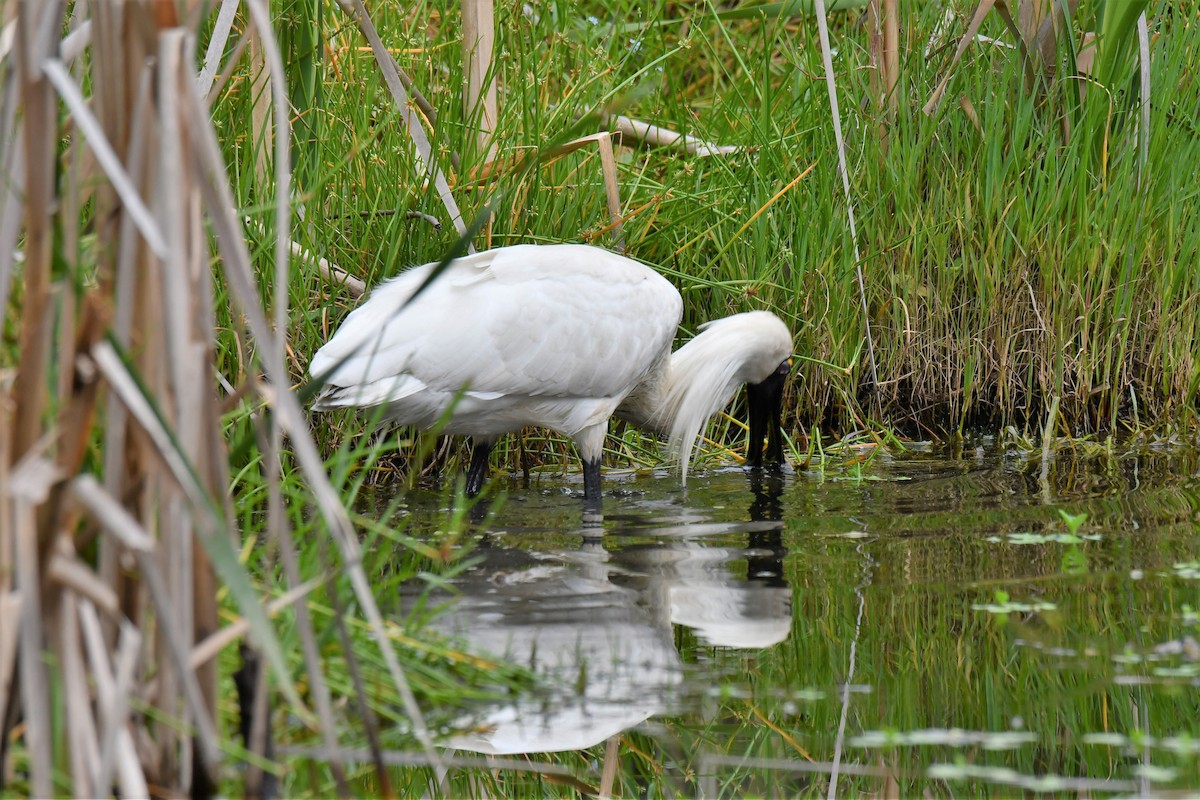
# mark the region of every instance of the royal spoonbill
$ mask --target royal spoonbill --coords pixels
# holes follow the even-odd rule
[[[680,294],[665,278],[641,263],[586,244],[506,246],[457,259],[411,302],[406,303],[437,264],[417,266],[378,286],[311,359],[310,374],[325,384],[313,407],[319,411],[348,407],[378,409],[393,421],[428,429],[447,416],[444,433],[470,435],[473,445],[466,490],[478,494],[486,475],[489,451],[501,435],[529,426],[543,426],[573,438],[583,464],[585,500],[600,501],[600,461],[609,418],[615,415],[647,431],[666,434],[682,466],[684,480],[695,441],[708,418],[729,403],[740,384],[748,386],[749,426],[748,463],[762,465],[764,436],[768,462],[782,461],[780,421],[783,387],[791,366],[792,340],[787,326],[771,312],[751,311],[714,321],[673,354],[670,348],[683,312]]]

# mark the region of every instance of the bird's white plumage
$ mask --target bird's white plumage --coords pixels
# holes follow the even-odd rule
[[[682,455],[684,473],[696,437],[707,417],[726,404],[741,383],[763,381],[791,353],[791,337],[785,325],[769,312],[749,312],[710,323],[700,335],[671,356],[670,347],[683,311],[679,291],[653,270],[633,260],[592,246],[565,245],[511,245],[453,261],[413,302],[405,305],[436,264],[415,267],[376,288],[365,302],[348,316],[332,339],[313,356],[309,373],[327,383],[314,408],[385,406],[386,415],[398,422],[429,428],[450,412],[445,431],[488,439],[531,425],[546,426],[574,438],[584,461],[598,461],[608,420],[615,413],[646,429],[670,434],[673,449]]]
[[[579,245],[522,245],[491,250],[455,261],[410,306],[405,303],[436,265],[415,267],[377,288],[366,302],[348,316],[334,337],[313,356],[309,371],[329,384],[316,408],[388,405],[387,414],[400,422],[428,426],[437,421],[464,388],[446,431],[491,437],[529,425],[544,425],[574,436],[586,427],[606,423],[620,401],[668,351],[682,312],[681,297],[671,284],[646,266],[601,249]]]

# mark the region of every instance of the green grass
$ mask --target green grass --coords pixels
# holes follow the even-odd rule
[[[868,85],[864,33],[850,13],[833,16],[839,84],[880,388],[872,394],[853,259],[813,21],[808,17],[727,19],[710,7],[634,6],[612,3],[539,5],[536,18],[515,5],[498,9],[497,72],[503,91],[496,139],[502,157],[544,146],[601,106],[717,142],[744,146],[746,153],[697,159],[661,150],[621,149],[618,154],[622,210],[642,209],[624,224],[628,253],[662,270],[685,294],[684,335],[707,319],[750,308],[772,308],[791,325],[802,361],[789,396],[787,421],[793,436],[816,429],[838,435],[865,422],[922,437],[1013,426],[1030,434],[1041,430],[1053,398],[1060,398],[1061,432],[1106,435],[1195,423],[1200,368],[1194,304],[1200,297],[1200,227],[1192,222],[1200,144],[1194,113],[1200,94],[1189,69],[1200,49],[1194,6],[1152,6],[1153,62],[1149,164],[1139,190],[1135,121],[1129,113],[1116,116],[1104,160],[1098,163],[1083,129],[1090,118],[1066,90],[1044,105],[1023,94],[1020,61],[1007,51],[974,46],[956,71],[940,113],[932,120],[918,110],[948,64],[950,46],[928,59],[921,52],[939,13],[932,5],[905,11],[898,116],[882,147]],[[307,220],[301,242],[374,285],[409,265],[439,259],[455,238],[434,193],[421,189],[408,140],[368,53],[347,51],[360,44],[342,16],[332,13],[334,57],[323,61],[322,102],[305,113],[319,118],[322,137],[299,150],[297,170]],[[476,164],[466,163],[450,180],[468,220],[496,197],[496,213],[479,245],[568,241],[610,243],[599,160],[587,148],[532,172],[479,184],[465,179]],[[449,151],[468,153],[473,130],[461,111],[457,12],[453,8],[423,3],[412,8],[378,7],[375,22],[440,116],[433,141],[449,171]],[[297,376],[352,302],[303,269],[293,279],[292,345]],[[226,140],[248,204],[257,197],[245,135],[246,83],[221,96],[213,112],[230,130]],[[442,230],[404,215],[421,211],[443,219]],[[956,100],[968,97],[982,126],[977,131]],[[1077,134],[1064,140],[1060,116],[1073,113]],[[772,204],[771,199],[809,167],[813,170]]]
[[[939,115],[929,119],[919,109],[942,76],[963,20],[932,58],[922,52],[940,12],[933,4],[904,9],[899,114],[882,141],[869,90],[865,33],[852,13],[832,18],[835,58],[880,389],[872,394],[855,268],[814,24],[808,17],[722,15],[715,6],[614,2],[538,4],[536,19],[515,3],[498,8],[497,73],[502,88],[497,142],[502,158],[545,147],[597,109],[606,108],[746,151],[726,157],[697,158],[637,147],[617,151],[627,253],[660,269],[684,293],[684,338],[704,320],[751,308],[772,308],[792,326],[800,359],[786,414],[794,461],[837,473],[825,454],[829,443],[853,431],[893,431],[922,438],[1007,429],[1011,440],[1032,448],[1057,400],[1057,432],[1090,442],[1194,428],[1200,387],[1200,341],[1194,309],[1200,294],[1200,228],[1194,221],[1200,159],[1199,90],[1189,68],[1200,56],[1196,5],[1152,3],[1153,72],[1149,160],[1140,185],[1134,118],[1124,111],[1110,122],[1059,84],[1045,101],[1023,93],[1021,64],[1010,52],[974,46],[957,68]],[[457,238],[431,187],[424,189],[397,111],[352,26],[335,10],[323,21],[334,55],[323,60],[321,89],[304,109],[321,135],[297,153],[296,175],[307,221],[295,234],[302,244],[373,285],[412,264],[440,260]],[[439,114],[433,142],[468,222],[490,201],[496,210],[478,246],[585,240],[611,247],[599,157],[587,148],[534,170],[475,183],[470,160],[452,170],[449,154],[473,152],[474,121],[463,118],[457,9],[437,2],[372,8],[385,40]],[[914,634],[905,653],[867,652],[872,663],[892,665],[896,708],[925,708],[932,693],[968,697],[980,684],[1001,705],[1052,692],[1076,694],[1079,730],[1099,730],[1091,698],[1067,676],[1041,674],[1034,665],[979,676],[970,664],[1003,664],[1007,638],[984,613],[970,615],[987,653],[946,664],[936,643],[958,634],[966,602],[917,594],[871,601],[873,609]],[[461,454],[420,437],[374,434],[370,424],[346,413],[315,418],[318,435],[342,480],[414,483],[460,469]],[[292,272],[292,364],[296,380],[354,300],[302,268]],[[849,595],[821,601],[813,596],[794,610],[799,622],[836,612],[839,620],[760,667],[783,675],[839,673],[851,615]],[[244,81],[220,98],[214,107],[244,204],[270,230],[269,197],[260,196],[245,135],[249,100]],[[713,722],[681,717],[666,723],[680,739],[736,740],[763,757],[787,757],[787,748],[734,701]],[[495,462],[510,472],[573,469],[570,443],[546,432],[525,432],[498,447]],[[633,733],[621,779],[663,796],[691,785],[663,777],[663,764],[679,755],[652,738]],[[427,707],[458,707],[453,660],[426,655],[415,679]],[[659,448],[635,431],[615,430],[607,446],[612,466],[655,467]],[[477,776],[489,793],[573,794],[575,790],[534,775]],[[429,548],[401,535],[378,542],[417,550],[426,579],[452,569]],[[1031,749],[1019,761],[1025,774],[1096,770],[1099,764],[1057,764]],[[806,716],[810,731],[834,730],[837,709],[825,703]],[[714,442],[740,447],[741,430],[721,418],[708,431]],[[396,771],[397,791],[426,791],[427,772]],[[901,749],[885,756],[905,777],[921,770]],[[600,750],[554,760],[583,774]],[[411,747],[403,721],[396,718],[389,746]],[[458,528],[449,524],[439,552],[457,554]],[[914,663],[930,673],[917,686],[899,679]],[[848,779],[843,790],[874,791],[877,779]],[[379,789],[366,767],[354,780],[364,792]],[[923,717],[891,716],[899,728],[919,728]],[[1005,719],[978,718],[979,730],[1003,729]],[[763,713],[779,718],[778,699],[762,698]],[[414,211],[436,216],[442,229],[405,215]],[[1012,697],[1005,688],[1015,679],[1032,687]],[[712,446],[706,463],[728,460],[727,452]],[[980,121],[977,129],[959,104],[966,98]],[[1131,719],[1104,720],[1104,724],[1133,731]],[[1107,150],[1096,150],[1097,131],[1108,132]],[[862,480],[862,470],[851,465],[842,479]],[[258,253],[269,276],[269,242]],[[1063,116],[1073,120],[1075,135],[1063,135]],[[329,775],[307,786],[335,788]],[[983,32],[1004,33],[994,19]]]
[[[922,52],[941,10],[933,3],[904,8],[898,117],[885,124],[869,97],[867,38],[856,11],[830,19],[869,314],[863,319],[815,24],[780,8],[612,1],[505,4],[498,8],[499,153],[509,159],[593,129],[579,123],[603,108],[744,150],[706,159],[635,147],[617,151],[627,253],[661,270],[684,293],[684,339],[706,320],[751,308],[772,308],[792,326],[800,366],[789,390],[786,418],[794,462],[848,481],[864,480],[862,465],[841,466],[829,457],[833,441],[998,431],[1030,451],[1055,407],[1058,431],[1104,453],[1107,438],[1195,430],[1200,382],[1198,197],[1200,172],[1198,3],[1150,3],[1153,67],[1148,162],[1140,173],[1131,100],[1137,90],[1128,48],[1110,51],[1085,101],[1065,59],[1045,96],[1026,95],[1021,65],[1010,51],[973,46],[957,68],[938,116],[919,111],[946,68],[963,18],[933,55]],[[373,285],[411,265],[442,259],[457,238],[431,187],[425,187],[396,109],[355,29],[334,2],[287,0],[274,4],[293,105],[296,241]],[[468,222],[492,202],[495,214],[476,244],[581,241],[613,246],[598,154],[589,147],[536,168],[473,181],[474,122],[462,113],[458,8],[454,3],[369,3],[385,41],[439,114],[432,141]],[[436,536],[409,536],[399,486],[457,472],[461,455],[427,437],[377,434],[372,420],[344,414],[314,417],[314,428],[346,503],[361,503],[370,481],[396,490],[396,501],[355,517],[377,597],[446,582],[470,559],[464,506],[444,481],[448,513]],[[386,670],[351,598],[299,471],[286,462],[280,486],[305,577],[327,576],[309,605],[334,697],[370,707],[387,748],[413,749],[412,731]],[[265,536],[269,492],[260,451],[264,408],[249,399],[228,409],[212,439],[230,443],[231,528],[244,536],[243,566],[264,594],[286,583]],[[273,183],[257,174],[250,76],[243,68],[213,100],[212,111],[240,213],[248,216],[260,292],[273,293]],[[396,623],[406,670],[435,728],[483,691],[513,691],[529,679],[519,670],[474,661],[418,629],[428,609],[418,601],[419,613]],[[290,272],[287,360],[295,382],[354,301],[300,264]],[[74,290],[92,288],[106,224],[95,200],[55,231],[55,278]],[[218,283],[216,369],[235,388],[255,380],[259,367],[230,293]],[[497,448],[496,461],[506,471],[566,471],[576,464],[568,441],[544,432],[526,432]],[[907,596],[884,606],[900,623],[950,634],[962,609]],[[607,444],[610,466],[659,467],[659,446],[635,431],[615,429]],[[831,671],[843,656],[830,642],[848,635],[844,613],[823,639],[803,641],[804,668]],[[744,437],[740,426],[721,416],[710,427],[702,465],[727,462]],[[26,286],[17,280],[5,317],[5,369],[13,364]],[[338,789],[328,767],[303,764],[290,785],[317,795]],[[294,675],[303,675],[296,621],[285,611],[274,626]],[[635,734],[644,754],[630,769],[657,787],[664,756]],[[361,714],[338,709],[343,744],[366,746]],[[1129,36],[1115,5],[1083,4],[1073,42],[1095,12]],[[105,463],[97,421],[82,468],[99,473]],[[425,772],[394,774],[396,794],[425,792]],[[863,324],[872,326],[880,386],[872,387]],[[222,683],[222,732],[232,731],[233,691]],[[47,418],[73,387],[56,372]],[[291,720],[296,742],[316,741],[305,720]],[[365,772],[349,778],[363,793],[379,788]],[[60,322],[77,310],[58,294]],[[828,610],[797,604],[797,620]],[[232,673],[234,656],[227,648],[219,672]],[[1003,35],[1000,22],[990,19],[983,33]],[[440,229],[407,212],[440,218]],[[845,612],[848,594],[827,602]],[[61,768],[56,788],[71,789]]]

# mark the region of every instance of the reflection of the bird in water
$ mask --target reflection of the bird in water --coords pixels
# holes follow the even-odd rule
[[[669,622],[691,628],[708,645],[739,648],[765,648],[785,640],[791,629],[791,591],[783,577],[782,513],[780,473],[753,471],[750,482],[755,499],[750,508],[750,524],[729,526],[747,532],[748,545],[745,549],[707,546],[703,539],[685,538],[626,548],[614,552],[613,561],[623,567],[622,573],[613,577],[614,582],[635,588],[644,602],[668,614]],[[730,564],[745,559],[748,568],[744,579],[730,571]]]
[[[674,645],[672,623],[691,627],[706,645],[757,649],[784,641],[790,629],[790,591],[782,577],[783,546],[778,497],[782,488],[778,476],[751,475],[756,500],[750,510],[753,524],[729,523],[725,533],[748,531],[747,548],[706,546],[703,539],[670,535],[646,545],[647,527],[637,528],[638,545],[622,546],[620,528],[608,529],[603,542],[588,538],[579,550],[534,554],[486,543],[475,552],[483,561],[455,583],[462,594],[446,610],[445,625],[471,652],[501,657],[530,669],[542,680],[540,690],[486,709],[463,722],[463,732],[448,740],[451,747],[495,754],[566,751],[587,748],[669,709],[682,680],[681,658]],[[749,570],[744,577],[736,574],[743,561]]]

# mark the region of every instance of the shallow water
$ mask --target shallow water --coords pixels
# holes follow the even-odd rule
[[[1200,481],[1194,452],[1055,459],[1043,480],[1039,461],[985,443],[964,455],[931,449],[767,477],[732,469],[690,476],[685,490],[675,476],[606,477],[603,523],[584,526],[577,485],[555,477],[508,489],[471,554],[478,562],[457,580],[441,624],[461,635],[464,649],[507,657],[543,678],[537,689],[475,708],[443,732],[450,747],[496,754],[541,753],[588,785],[599,785],[606,765],[617,769],[616,793],[628,796],[740,796],[853,794],[963,796],[1041,791],[1070,795],[1143,794],[1200,788]],[[409,535],[434,530],[445,516],[444,497],[418,493],[408,498]],[[488,794],[528,791],[531,778],[502,771],[489,774]],[[1058,510],[1087,518],[1073,531]],[[603,742],[621,733],[606,758]]]

